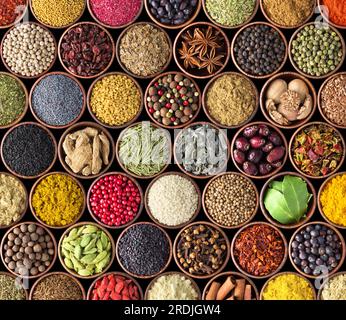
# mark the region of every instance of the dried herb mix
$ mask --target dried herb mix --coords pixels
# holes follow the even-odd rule
[[[125,69],[133,74],[133,75],[141,77],[151,77],[163,70],[169,61],[171,52],[171,47],[166,33],[153,25],[145,23],[141,23],[128,27],[119,42],[119,56],[120,62],[124,65]]]
[[[12,276],[5,274],[0,274],[0,301],[9,300],[24,300],[26,299],[26,295],[24,290],[21,286],[21,285],[17,280],[19,279],[17,279]]]

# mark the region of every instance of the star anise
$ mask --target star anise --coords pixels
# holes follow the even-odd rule
[[[201,58],[205,56],[208,51],[208,48],[215,49],[220,47],[220,45],[218,41],[218,35],[217,33],[213,34],[213,28],[209,25],[206,31],[202,31],[201,29],[197,28],[195,29],[194,34],[193,40],[191,41],[191,45],[195,47],[195,51],[200,53],[199,54],[199,58]]]
[[[216,51],[215,48],[212,48],[209,53],[207,53],[205,57],[201,58],[200,70],[206,68],[209,74],[211,74],[216,70],[218,66],[222,68],[223,64],[221,61],[222,58],[224,58],[224,55],[216,55]]]
[[[189,48],[186,42],[182,42],[182,48],[178,50],[178,51],[180,55],[180,59],[182,59],[183,60],[185,69],[197,67],[200,67],[200,63],[196,57],[195,57],[197,54],[194,47],[191,47]]]
[[[190,30],[187,30],[182,36],[182,37],[186,42],[190,43],[194,40],[194,36],[192,35]]]

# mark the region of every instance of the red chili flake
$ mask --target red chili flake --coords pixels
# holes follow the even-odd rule
[[[134,219],[138,213],[142,201],[140,191],[134,182],[130,179],[123,175],[107,175],[97,181],[91,189],[90,204],[92,213],[103,223],[109,226],[121,226],[128,223]]]
[[[7,26],[11,24],[16,21],[19,17],[21,17],[26,8],[27,4],[27,0],[0,0],[0,26]]]
[[[141,8],[142,0],[90,0],[90,6],[92,11],[98,20],[103,23],[110,26],[117,27],[125,25],[131,22],[135,19]]]

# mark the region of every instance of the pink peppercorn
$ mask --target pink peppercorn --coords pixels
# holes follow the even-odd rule
[[[109,26],[114,27],[120,27],[125,25],[134,21],[141,8],[143,0],[90,0],[90,7],[92,12],[99,21]]]
[[[120,175],[108,175],[98,180],[93,186],[90,192],[90,197],[89,201],[91,210],[94,215],[101,222],[106,225],[119,227],[132,221],[136,216],[138,214],[142,199],[141,198],[141,194],[136,184],[130,179],[123,175],[119,174]]]

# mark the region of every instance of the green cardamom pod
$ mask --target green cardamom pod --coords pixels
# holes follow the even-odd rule
[[[99,253],[93,261],[94,264],[96,264],[103,260],[108,254],[108,252],[106,251],[101,251],[103,252]]]
[[[74,269],[74,266],[72,262],[69,258],[65,258],[64,261],[64,263],[68,269]]]
[[[82,238],[80,243],[81,247],[85,248],[90,242],[92,239],[93,238],[89,235],[84,235]]]
[[[82,234],[89,234],[96,233],[98,230],[99,229],[95,226],[91,225],[87,225],[86,227],[85,225],[83,232],[82,230]]]
[[[80,259],[80,262],[84,264],[89,264],[93,263],[94,259],[98,256],[95,254],[88,254],[90,255],[86,255]]]
[[[86,269],[82,269],[78,271],[78,274],[82,276],[91,276],[92,274],[92,272],[90,270]]]

